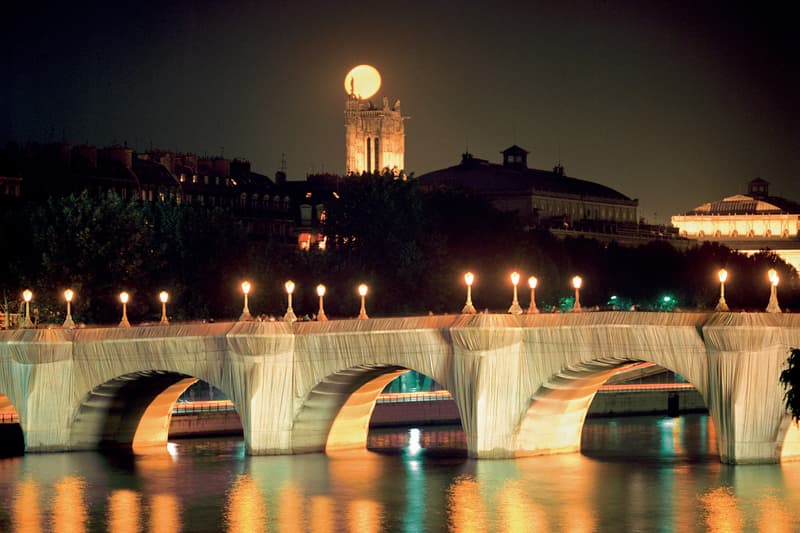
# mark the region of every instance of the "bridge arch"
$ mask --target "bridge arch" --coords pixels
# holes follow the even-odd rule
[[[366,449],[370,422],[378,397],[388,384],[400,376],[413,369],[389,364],[385,365],[361,365],[336,372],[328,376],[310,390],[299,410],[293,425],[293,449],[294,453],[321,451],[332,454]]]
[[[166,370],[140,370],[118,376],[93,387],[78,401],[70,427],[70,448],[75,450],[88,449],[129,449],[138,454],[142,454],[165,449],[168,437],[173,408],[179,397],[200,378],[179,372]]]
[[[0,392],[0,457],[4,457],[20,455],[24,452],[25,444],[24,434],[22,430],[22,421],[13,403],[9,397]]]
[[[643,359],[611,358],[599,358],[566,367],[543,383],[532,396],[529,405],[520,422],[515,435],[515,447],[520,451],[518,455],[537,455],[543,453],[566,453],[580,451],[581,437],[588,412],[595,397],[601,386],[614,376],[643,361]],[[661,369],[674,371],[662,364],[657,364]],[[704,404],[708,409],[708,403],[704,396]]]

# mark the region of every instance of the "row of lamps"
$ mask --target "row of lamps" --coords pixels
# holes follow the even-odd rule
[[[777,299],[777,287],[779,283],[779,277],[776,269],[769,269],[767,273],[767,277],[770,283],[770,295],[766,311],[770,313],[780,313],[782,312]],[[718,271],[718,277],[720,284],[720,296],[717,304],[714,310],[721,312],[726,312],[730,310],[725,299],[725,284],[728,278],[728,271],[723,268]]]
[[[518,315],[523,313],[534,314],[539,313],[535,299],[535,290],[539,280],[534,276],[530,276],[527,281],[531,292],[529,308],[524,312],[518,298],[518,285],[520,281],[520,274],[515,271],[509,276],[513,286],[513,299],[507,313]],[[777,298],[777,287],[779,283],[779,277],[775,269],[769,269],[768,276],[771,286],[770,296],[766,312],[781,313]],[[473,272],[468,272],[463,276],[467,287],[466,301],[462,310],[462,314],[477,314],[472,301],[472,288],[475,278]],[[728,272],[724,268],[717,271],[720,284],[720,296],[715,311],[730,311],[725,298],[725,284],[728,278]],[[292,305],[292,297],[296,284],[290,280],[283,284],[287,294],[287,310],[284,316],[284,321],[293,322],[297,320]],[[243,281],[241,287],[244,297],[243,310],[239,318],[240,322],[253,320],[248,304],[248,296],[252,287],[249,281]],[[581,276],[575,275],[571,281],[575,294],[572,312],[581,312],[580,291],[583,281]],[[63,294],[67,304],[67,311],[63,328],[74,328],[75,326],[71,313],[71,303],[74,297],[74,292],[68,288]],[[23,329],[33,327],[30,317],[30,305],[33,295],[31,290],[27,289],[22,293],[25,304],[25,315],[22,325]],[[127,304],[130,298],[129,294],[123,290],[119,296],[122,307],[122,318],[118,327],[126,328],[130,327],[127,315]],[[319,298],[318,321],[326,321],[327,317],[324,310],[325,285],[320,284],[315,288]],[[365,284],[360,284],[357,291],[362,299],[358,319],[368,319],[365,302],[369,287]],[[160,325],[169,325],[166,308],[169,297],[168,291],[161,291],[158,296],[162,306]]]

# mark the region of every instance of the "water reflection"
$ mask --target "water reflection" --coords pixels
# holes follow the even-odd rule
[[[383,448],[383,453],[364,451],[330,457],[320,454],[293,456],[243,457],[241,440],[178,441],[171,456],[110,457],[89,453],[34,455],[0,461],[0,531],[34,532],[139,531],[317,532],[442,531],[464,532],[501,531],[697,531],[728,532],[763,531],[786,533],[800,530],[800,463],[733,467],[720,464],[708,440],[712,429],[705,416],[676,419],[626,419],[591,421],[583,432],[584,453],[510,460],[474,461],[453,452],[454,429],[414,428],[376,435],[373,443],[402,442],[401,448]],[[431,449],[437,433],[442,436],[443,449]]]
[[[266,531],[266,510],[262,493],[253,479],[244,474],[237,477],[228,496],[227,512],[228,532],[233,533],[245,533]]]
[[[85,525],[87,517],[83,494],[85,489],[85,482],[80,478],[68,476],[55,484],[56,494],[53,505],[53,519],[52,530],[56,533],[81,533],[85,531]]]

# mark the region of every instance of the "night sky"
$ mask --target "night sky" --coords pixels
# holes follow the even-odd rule
[[[560,159],[568,175],[600,182],[640,201],[640,215],[655,223],[704,202],[746,191],[746,182],[757,175],[772,182],[771,193],[800,201],[800,46],[795,29],[800,11],[795,2],[739,6],[737,2],[514,2],[339,2],[194,2],[60,3],[53,5],[16,2],[4,7],[0,83],[0,142],[57,141],[103,145],[126,142],[135,149],[161,148],[250,159],[254,170],[273,176],[285,152],[289,179],[302,179],[310,172],[344,172],[343,79],[349,68],[361,63],[373,64],[384,76],[380,95],[401,99],[403,112],[413,117],[406,123],[406,171],[419,174],[456,164],[466,148],[477,157],[499,162],[499,151],[515,143],[531,151],[528,166],[551,169]]]

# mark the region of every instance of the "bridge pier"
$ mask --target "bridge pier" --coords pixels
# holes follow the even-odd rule
[[[725,314],[717,316],[702,328],[708,355],[709,379],[709,409],[716,431],[718,449],[722,462],[731,464],[776,463],[782,460],[800,459],[797,448],[784,450],[790,417],[786,412],[783,389],[779,386],[779,377],[789,355],[790,346],[800,345],[800,336],[794,328],[781,327],[771,314]]]

